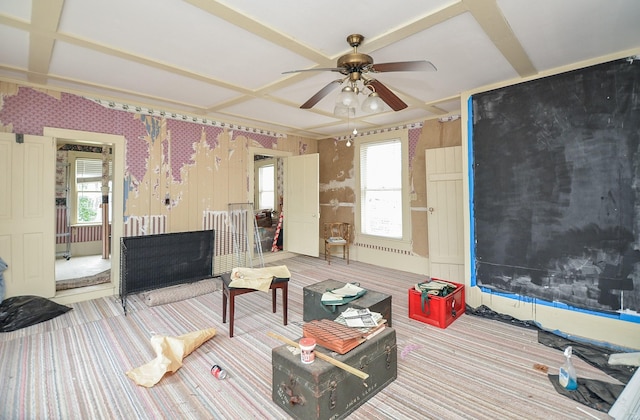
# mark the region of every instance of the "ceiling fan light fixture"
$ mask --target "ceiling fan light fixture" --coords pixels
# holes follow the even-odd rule
[[[344,117],[351,118],[355,117],[356,109],[354,106],[346,106],[337,103],[334,108],[333,112],[335,116],[340,117]]]
[[[348,108],[353,107],[357,107],[358,105],[357,90],[352,87],[348,85],[344,87],[338,95],[336,99],[336,106],[341,105]]]
[[[383,101],[376,92],[372,92],[363,102],[362,107],[362,111],[366,113],[378,113],[383,111],[384,105]]]
[[[374,66],[374,60],[371,56],[356,51],[365,38],[359,34],[352,34],[347,37],[347,42],[353,48],[352,52],[343,55],[338,58],[336,68],[314,68],[301,70],[287,71],[282,74],[309,71],[331,71],[339,73],[346,77],[331,82],[300,106],[301,109],[310,109],[335,89],[335,83],[346,83],[349,85],[344,87],[336,99],[336,105],[340,104],[347,107],[359,107],[357,96],[360,92],[359,83],[363,87],[362,94],[366,88],[373,91],[378,91],[378,95],[369,95],[373,98],[362,111],[372,113],[381,112],[385,109],[380,108],[383,102],[394,111],[400,111],[408,107],[393,91],[377,80],[368,78],[369,73],[427,71],[437,71],[436,67],[430,62],[426,60],[379,63]],[[373,99],[379,96],[379,99]]]

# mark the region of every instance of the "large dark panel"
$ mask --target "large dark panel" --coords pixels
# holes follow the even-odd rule
[[[139,236],[121,238],[120,281],[120,296],[125,307],[126,297],[129,294],[196,281],[212,277],[213,270],[214,230],[197,231]]]
[[[475,266],[477,283],[496,290],[561,302],[583,308],[607,311],[620,309],[622,290],[624,308],[640,311],[640,282],[638,245],[640,217],[638,149],[640,136],[640,61],[619,60],[491,91],[473,96],[473,220],[475,232]]]

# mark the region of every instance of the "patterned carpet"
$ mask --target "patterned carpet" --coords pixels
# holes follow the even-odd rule
[[[398,356],[398,379],[377,394],[352,414],[349,419],[562,419],[609,418],[606,414],[578,404],[556,392],[546,375],[533,368],[535,362],[549,366],[549,373],[556,373],[563,360],[562,352],[538,343],[536,331],[464,314],[445,330],[408,319],[407,290],[421,280],[422,276],[355,262],[348,265],[338,258],[329,266],[321,259],[299,256],[273,264],[285,264],[292,273],[289,290],[289,326],[283,326],[280,299],[277,313],[271,313],[270,293],[255,292],[237,298],[234,339],[228,338],[227,324],[222,324],[221,291],[169,304],[149,307],[137,296],[129,297],[126,317],[117,297],[72,304],[73,310],[53,320],[13,332],[0,334],[0,370],[1,390],[0,419],[289,419],[286,413],[272,401],[271,349],[283,344],[266,333],[271,331],[294,340],[302,335],[303,287],[328,278],[344,281],[359,281],[363,287],[393,295],[393,324],[397,334]],[[217,335],[185,358],[183,367],[151,388],[139,387],[124,374],[128,371],[155,358],[148,339],[155,334],[178,335],[211,327],[217,328]],[[618,382],[578,359],[575,363],[579,377]],[[218,380],[209,373],[212,364],[219,364],[230,374],[228,379]]]

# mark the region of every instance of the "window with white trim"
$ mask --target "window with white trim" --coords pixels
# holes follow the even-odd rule
[[[408,135],[406,130],[399,133],[397,131],[358,138],[357,143],[359,193],[357,219],[360,234],[368,238],[368,242],[375,243],[382,243],[390,241],[410,241],[408,179]]]
[[[258,163],[257,168],[258,169],[257,174],[258,195],[257,199],[258,205],[257,209],[274,209],[275,203],[275,164],[273,159],[269,159],[266,163]]]
[[[72,188],[71,203],[69,203],[72,209],[73,219],[72,224],[102,224],[102,158],[95,158],[96,154],[86,153],[75,153],[71,152],[69,156],[71,171]],[[112,163],[110,160],[109,165],[109,206],[111,206],[111,193],[112,187],[111,183]],[[109,218],[111,218],[111,207],[109,213]]]

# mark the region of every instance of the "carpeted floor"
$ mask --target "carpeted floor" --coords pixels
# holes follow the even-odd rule
[[[294,340],[302,335],[303,287],[328,278],[344,281],[358,281],[363,287],[388,293],[393,297],[393,326],[396,330],[398,350],[398,379],[377,394],[352,414],[349,419],[561,419],[609,418],[607,414],[582,406],[556,392],[545,374],[534,368],[536,363],[548,366],[552,374],[563,361],[562,352],[537,343],[537,331],[465,314],[446,329],[440,329],[407,318],[407,292],[422,276],[355,262],[348,265],[338,258],[329,266],[321,259],[299,256],[273,264],[285,264],[292,273],[289,291],[289,326],[283,326],[280,301],[277,313],[271,313],[271,293],[256,292],[237,297],[234,339],[227,336],[227,324],[222,324],[222,291],[164,305],[149,307],[137,296],[129,297],[125,317],[119,299],[114,297],[73,304],[73,310],[53,320],[13,332],[0,334],[0,370],[1,390],[0,419],[288,419],[286,413],[272,401],[271,349],[283,344],[266,333],[271,331]],[[125,375],[126,371],[150,361],[154,356],[149,340],[153,334],[179,335],[212,327],[219,332],[185,359],[183,367],[151,388],[138,387]],[[604,373],[580,360],[574,360],[579,376],[616,382]],[[210,368],[215,362],[228,371],[229,379],[219,380],[211,375]]]
[[[109,269],[102,272],[93,275],[77,278],[61,280],[56,281],[56,290],[59,291],[82,287],[96,285],[110,282],[111,270]]]

